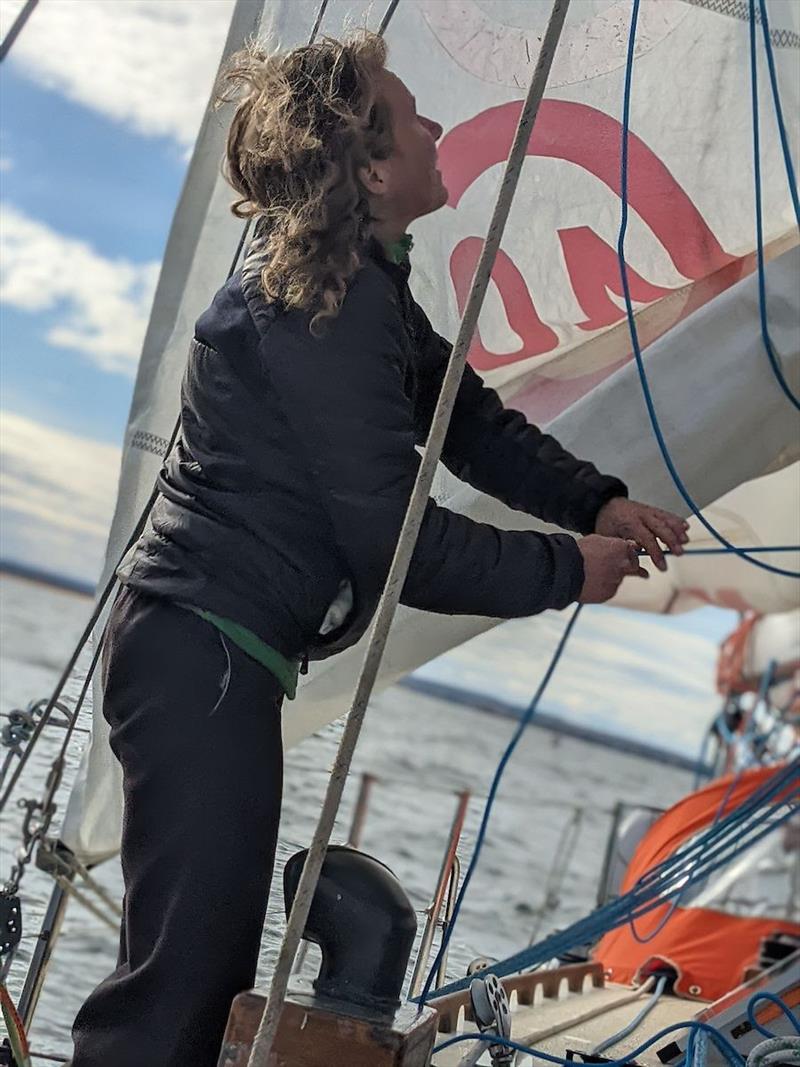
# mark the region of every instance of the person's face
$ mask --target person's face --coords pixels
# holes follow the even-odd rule
[[[370,195],[374,215],[382,221],[396,222],[400,229],[405,229],[410,222],[443,206],[447,200],[447,192],[438,169],[436,143],[442,133],[442,128],[436,121],[417,114],[415,98],[401,80],[389,71],[384,71],[380,77],[379,92],[390,111],[392,122],[393,148],[391,156],[385,160],[373,160],[361,177]]]

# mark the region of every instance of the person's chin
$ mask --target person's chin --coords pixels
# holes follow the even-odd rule
[[[431,211],[437,210],[446,205],[448,201],[449,195],[448,191],[442,179],[440,172],[437,169],[436,176],[436,181],[432,196],[432,206]]]

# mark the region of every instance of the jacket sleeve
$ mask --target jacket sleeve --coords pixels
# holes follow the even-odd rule
[[[397,297],[375,270],[365,269],[356,277],[339,314],[318,341],[309,335],[307,317],[291,311],[281,315],[262,341],[262,363],[268,387],[277,394],[298,447],[304,450],[302,466],[310,471],[323,500],[341,558],[354,585],[356,609],[375,603],[385,582],[419,464],[412,405],[404,389],[408,358]],[[550,607],[562,608],[578,596],[583,582],[582,556],[571,536],[500,530],[442,508],[429,499],[402,597],[403,603],[435,612],[509,618],[531,615]]]
[[[554,439],[526,421],[524,414],[504,407],[496,392],[485,386],[479,375],[467,364],[461,382],[442,457],[449,470],[464,481],[512,508],[585,535],[594,531],[597,514],[604,503],[616,496],[627,496],[627,486],[617,478],[601,475],[592,463],[576,459]],[[421,308],[414,303],[412,308],[421,374],[414,420],[419,444],[426,440],[452,345],[436,333]]]

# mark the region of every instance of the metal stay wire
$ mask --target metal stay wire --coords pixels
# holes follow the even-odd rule
[[[458,333],[444,377],[431,428],[380,603],[376,613],[352,705],[347,718],[317,826],[299,882],[270,987],[270,991],[249,1058],[248,1067],[268,1067],[270,1056],[295,956],[306,922],[353,756],[418,535],[466,361],[466,357],[488,287],[491,272],[510,209],[570,0],[554,0],[543,42],[522,111]]]
[[[4,60],[8,54],[11,48],[38,4],[39,0],[26,0],[25,4],[18,14],[5,36],[0,43],[0,63]]]

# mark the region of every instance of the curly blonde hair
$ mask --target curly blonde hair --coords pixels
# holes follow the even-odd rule
[[[376,93],[377,76],[385,69],[386,45],[381,37],[364,31],[342,43],[330,38],[285,53],[269,54],[255,41],[233,57],[220,85],[219,99],[236,103],[228,137],[224,173],[240,197],[231,208],[238,217],[257,219],[264,241],[263,289],[270,298],[311,313],[311,331],[318,334],[325,320],[337,315],[349,281],[360,266],[370,218],[367,195],[358,178],[358,170],[372,159],[386,159],[392,151],[391,115]]]

